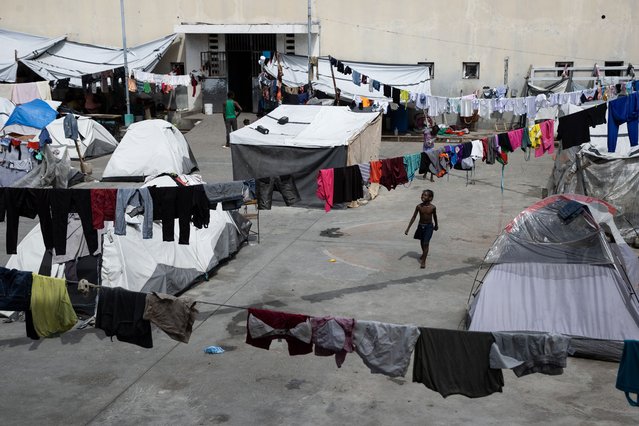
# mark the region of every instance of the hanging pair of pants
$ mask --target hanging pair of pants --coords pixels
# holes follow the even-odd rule
[[[258,207],[259,210],[271,210],[273,190],[280,192],[287,206],[290,206],[301,200],[299,193],[292,175],[284,175],[282,176],[270,177],[257,179],[256,184]]]

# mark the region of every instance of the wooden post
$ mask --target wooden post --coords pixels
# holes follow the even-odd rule
[[[334,88],[335,94],[335,105],[337,105],[339,104],[340,96],[340,92],[338,88],[336,86],[336,82],[335,80],[333,67],[329,59],[329,65],[331,72],[332,80]]]

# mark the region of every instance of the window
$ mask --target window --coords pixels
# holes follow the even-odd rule
[[[557,77],[561,77],[564,71],[564,68],[568,67],[572,67],[574,66],[574,62],[570,61],[562,61],[558,62],[555,62],[555,67],[559,68],[563,68],[562,69],[557,71]],[[571,72],[572,71],[567,71],[567,76],[570,76]]]
[[[424,65],[429,67],[430,75],[430,79],[434,79],[434,62],[418,62],[419,65]]]
[[[466,79],[479,79],[480,66],[480,62],[463,62],[463,78]]]
[[[605,76],[621,76],[624,74],[625,70],[605,70]],[[607,67],[620,66],[624,66],[624,62],[622,61],[605,61],[604,65]]]

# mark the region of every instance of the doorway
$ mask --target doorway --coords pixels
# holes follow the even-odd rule
[[[276,50],[276,34],[226,34],[226,46],[228,89],[234,92],[236,100],[245,111],[257,112],[256,99],[257,101],[256,82],[261,69],[258,63],[260,57],[265,50],[271,52]]]

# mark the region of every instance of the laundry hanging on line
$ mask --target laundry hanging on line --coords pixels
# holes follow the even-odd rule
[[[488,164],[501,163],[503,167],[508,164],[508,154],[520,149],[525,152],[530,150],[535,152],[535,158],[554,153],[554,120],[545,120],[529,128],[517,129],[463,143],[428,149],[424,152],[408,154],[400,157],[378,160],[351,166],[319,170],[317,177],[317,188],[316,196],[325,203],[325,212],[330,211],[336,204],[356,201],[363,197],[363,187],[367,187],[373,199],[380,185],[386,187],[389,191],[412,181],[417,173],[421,174],[430,173],[441,178],[453,169],[470,171],[474,169],[476,160],[481,160]],[[341,177],[350,176],[347,180]]]

